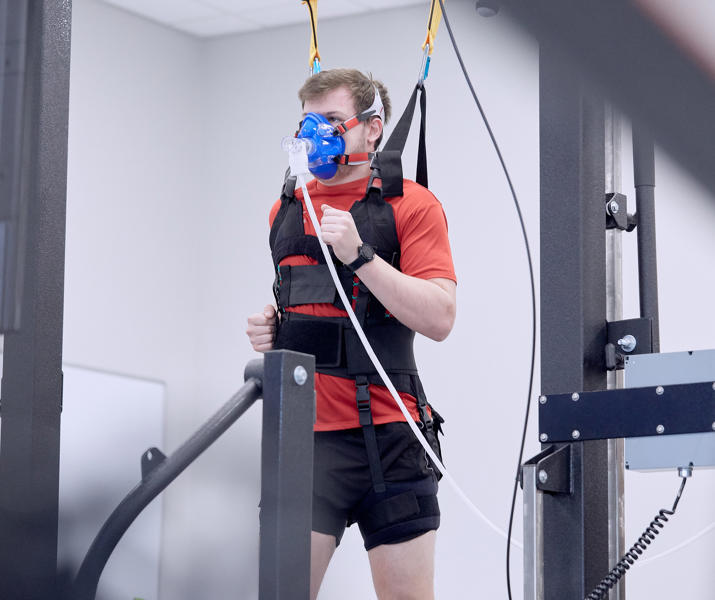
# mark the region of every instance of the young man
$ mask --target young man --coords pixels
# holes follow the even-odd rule
[[[439,518],[436,475],[388,390],[382,386],[363,352],[326,273],[300,189],[292,196],[283,195],[270,212],[272,254],[277,273],[275,287],[279,316],[272,305],[248,318],[247,334],[254,349],[261,352],[275,348],[288,348],[316,354],[316,405],[313,523],[311,555],[311,598],[315,600],[327,566],[346,526],[358,522],[368,553],[375,589],[380,600],[404,599],[429,600],[433,598],[434,547]],[[412,357],[412,340],[415,331],[437,341],[444,340],[452,329],[456,308],[456,283],[443,208],[429,191],[406,179],[400,196],[385,198],[371,175],[370,163],[347,160],[330,179],[315,178],[307,187],[320,222],[320,236],[332,250],[344,285],[367,335],[415,421],[431,432],[432,421]],[[384,85],[353,69],[333,69],[310,77],[299,91],[304,117],[315,112],[342,132],[347,157],[377,150],[391,107]]]

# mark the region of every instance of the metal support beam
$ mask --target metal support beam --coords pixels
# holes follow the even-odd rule
[[[313,428],[315,419],[314,356],[282,350],[265,353],[263,394],[262,477],[261,492],[259,593],[259,600],[308,600],[310,591],[310,536],[312,519],[313,467]]]
[[[42,600],[53,597],[56,576],[60,421],[62,397],[62,344],[66,188],[71,0],[26,2],[28,13],[27,77],[23,169],[27,174],[28,213],[25,273],[20,332],[5,335],[2,393],[0,464],[0,597],[4,600]],[[10,10],[16,9],[18,3],[10,2]]]
[[[575,71],[564,64],[554,46],[545,41],[540,48],[541,260],[541,341],[542,393],[549,394],[575,389],[598,390],[606,388],[605,348],[606,340],[606,295],[604,185],[604,104]],[[572,443],[571,454],[571,493],[544,493],[542,518],[544,535],[542,584],[545,600],[571,600],[584,597],[608,570],[608,452],[606,442]]]
[[[651,319],[651,348],[647,351],[655,353],[660,352],[659,335],[659,323],[656,238],[654,142],[650,135],[638,127],[634,127],[633,134],[634,183],[636,194],[638,259],[640,310],[641,317]]]
[[[609,557],[609,565],[615,565],[625,552],[625,520],[624,439],[610,439],[607,443],[608,447]],[[606,320],[611,323],[623,320],[622,238],[623,230],[616,228],[606,229]],[[617,194],[622,192],[621,164],[621,117],[612,104],[608,103],[605,112],[605,193]],[[618,389],[624,387],[624,379],[623,370],[612,370],[607,373],[607,389]],[[621,580],[611,591],[609,600],[625,600],[625,581]],[[627,224],[627,205],[623,205],[622,210]]]

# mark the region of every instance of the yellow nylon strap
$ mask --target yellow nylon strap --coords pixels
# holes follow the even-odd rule
[[[309,63],[311,71],[313,72],[315,66],[315,62],[317,59],[319,65],[321,58],[318,50],[317,29],[317,0],[302,0],[302,4],[307,5],[309,12],[311,31],[311,39]]]
[[[432,0],[427,27],[427,35],[422,47],[423,51],[428,44],[429,46],[429,50],[428,55],[431,55],[433,50],[436,36],[442,17],[442,10],[438,0]]]

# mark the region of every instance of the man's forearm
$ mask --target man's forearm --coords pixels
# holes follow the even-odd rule
[[[406,275],[394,268],[378,256],[361,267],[355,273],[393,316],[406,326],[436,341],[443,341],[450,332],[454,323],[456,308],[455,292],[456,284],[448,279],[426,280]]]

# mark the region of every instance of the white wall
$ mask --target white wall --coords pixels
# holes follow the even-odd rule
[[[161,379],[167,382],[167,448],[170,452],[241,384],[243,365],[254,356],[244,337],[245,317],[272,300],[267,214],[278,193],[287,161],[280,148],[280,138],[293,132],[300,113],[296,91],[307,74],[307,24],[201,42],[88,0],[74,1],[65,355],[72,362]],[[428,83],[430,187],[445,204],[458,276],[458,320],[453,334],[442,345],[420,339],[417,351],[428,395],[446,417],[445,461],[470,497],[496,526],[505,530],[528,382],[530,319],[528,273],[520,232],[504,177],[470,97],[443,28],[437,41]],[[256,406],[166,492],[161,599],[257,597],[257,522],[260,409]],[[535,45],[512,29],[505,18],[479,19],[471,2],[450,2],[449,14],[467,64],[509,166],[528,225],[538,277],[538,65]],[[705,268],[715,253],[710,228],[715,216],[707,195],[661,158],[658,194],[663,351],[715,346],[715,325],[709,317],[708,295],[715,291],[715,276]],[[320,47],[324,67],[351,66],[371,71],[387,84],[398,115],[415,84],[426,20],[426,6],[320,22]],[[439,597],[503,597],[504,539],[474,518],[445,484],[440,495],[444,518],[438,544],[437,576]],[[323,598],[360,599],[372,597],[366,560],[357,532],[349,531],[326,577]],[[668,481],[652,506],[646,504],[644,518],[673,499]],[[513,555],[513,588],[520,596],[521,561],[518,549]],[[626,286],[626,316],[636,316],[635,285]],[[407,175],[414,172],[416,130],[404,160]],[[530,428],[527,456],[537,451],[534,427]],[[715,537],[704,537],[707,553],[715,551]],[[519,509],[515,537],[522,538]]]
[[[203,416],[197,374],[200,249],[204,242],[197,230],[206,213],[202,208],[202,108],[200,42],[91,0],[74,0],[70,108],[64,359],[75,364],[165,381],[166,385],[166,452],[185,439]],[[201,510],[193,505],[187,475],[175,483],[165,497],[164,555],[170,558],[174,547],[191,547],[196,519],[185,519]],[[140,450],[126,448],[135,455],[138,478]],[[171,560],[163,570],[171,573]]]

